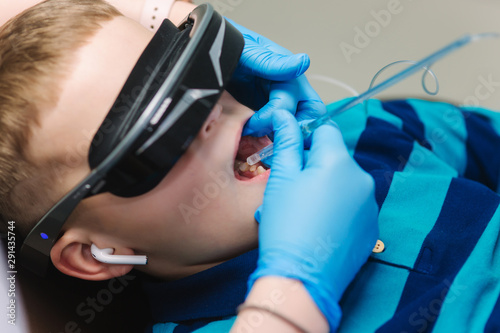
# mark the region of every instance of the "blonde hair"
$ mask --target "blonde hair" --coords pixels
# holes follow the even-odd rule
[[[40,110],[52,107],[57,104],[61,83],[71,70],[72,56],[82,46],[101,28],[100,24],[122,14],[103,0],[47,0],[29,9],[7,22],[0,30],[0,215],[2,232],[6,227],[7,221],[16,221],[16,231],[20,232],[20,236],[25,236],[34,224],[57,200],[51,190],[54,186],[56,171],[51,169],[54,165],[38,165],[29,159],[26,152],[33,126],[37,126]]]

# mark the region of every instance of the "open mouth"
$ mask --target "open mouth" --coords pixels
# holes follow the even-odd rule
[[[261,162],[251,166],[246,162],[247,158],[261,149],[272,143],[270,139],[266,136],[262,137],[243,136],[240,141],[234,164],[234,169],[235,177],[240,180],[249,180],[254,178],[265,173],[270,169]]]

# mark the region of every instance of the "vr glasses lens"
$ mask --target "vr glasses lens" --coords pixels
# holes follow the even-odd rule
[[[50,251],[66,220],[81,200],[86,197],[105,192],[127,197],[141,195],[153,189],[165,176],[190,145],[218,100],[238,63],[244,44],[243,36],[209,5],[205,4],[198,7],[177,27],[166,19],[142,54],[115,102],[93,139],[89,154],[89,164],[92,171],[86,178],[56,204],[38,223],[28,235],[21,249],[22,265],[42,276],[48,266]]]

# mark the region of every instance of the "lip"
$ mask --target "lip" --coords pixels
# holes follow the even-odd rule
[[[249,178],[241,176],[235,169],[234,174],[234,175],[237,180],[243,183],[250,184],[258,182],[267,181],[270,175],[271,169],[267,169],[265,172],[259,175]],[[242,121],[242,122],[240,127],[236,134],[235,141],[235,145],[233,154],[232,158],[233,164],[235,160],[236,160],[242,137],[243,128],[246,123],[250,117],[249,117]]]
[[[243,128],[246,122],[249,118],[246,118],[242,123],[239,129],[236,133],[235,139],[234,150],[232,158],[233,162],[235,160],[238,152],[239,146],[240,140],[241,142]]]
[[[268,169],[263,173],[252,178],[248,178],[240,176],[237,171],[234,171],[235,178],[243,183],[249,184],[257,182],[265,181],[269,178],[271,171],[271,169]]]

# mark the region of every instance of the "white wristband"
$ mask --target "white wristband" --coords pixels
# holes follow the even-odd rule
[[[156,31],[166,17],[168,19],[168,15],[175,0],[145,0],[140,21],[142,25],[152,31]]]

